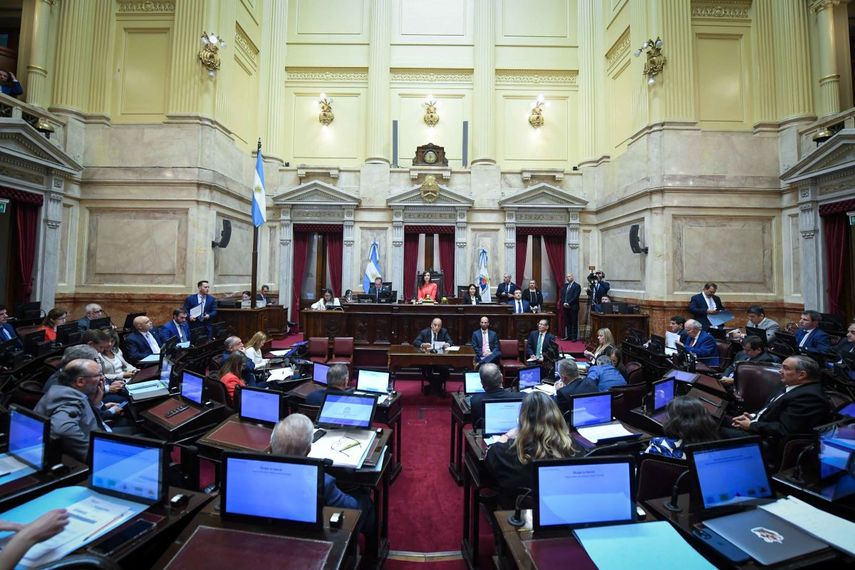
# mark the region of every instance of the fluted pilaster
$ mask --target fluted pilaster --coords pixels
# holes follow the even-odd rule
[[[188,115],[200,113],[200,96],[204,90],[213,88],[206,85],[213,80],[207,75],[207,71],[198,60],[197,55],[202,45],[200,39],[202,32],[221,33],[218,29],[206,29],[208,0],[179,0],[175,5],[173,32],[173,46],[170,67],[170,88],[167,115]]]
[[[77,110],[85,112],[88,107],[91,70],[93,35],[94,3],[84,2],[65,1],[60,3],[60,18],[56,52],[53,106]]]
[[[774,122],[776,117],[775,77],[774,35],[773,20],[773,6],[774,0],[754,0],[753,5],[752,47],[754,62],[753,71],[756,88],[754,92],[755,117],[754,123]]]
[[[94,7],[94,15],[93,24],[94,30],[90,86],[90,102],[89,107],[91,113],[109,116],[108,85],[110,78],[111,58],[104,56],[109,53],[113,25],[112,20],[113,0],[92,0]]]
[[[815,0],[811,5],[811,9],[816,15],[816,34],[819,51],[818,63],[820,68],[818,112],[819,116],[831,115],[840,111],[840,76],[838,70],[836,56],[836,47],[839,37],[835,24],[834,9],[841,4],[840,0]]]
[[[50,25],[52,0],[35,0],[33,7],[33,18],[30,39],[30,55],[26,70],[27,74],[26,81],[26,101],[31,104],[45,108],[49,105],[50,93],[50,83],[48,79],[48,67],[47,58],[50,35]]]
[[[659,116],[653,118],[653,122],[666,121],[696,121],[696,108],[694,82],[693,39],[691,21],[691,3],[687,1],[657,0],[655,4],[655,15],[652,19],[652,29],[650,29],[650,39],[655,39],[658,35],[663,41],[663,53],[667,60],[662,74],[656,77],[656,83],[650,88],[661,102],[657,108]]]
[[[261,97],[263,107],[266,111],[266,118],[261,120],[261,130],[265,148],[265,156],[282,157],[284,152],[283,137],[285,130],[284,108],[282,104],[286,77],[285,70],[285,61],[287,46],[280,31],[287,29],[287,20],[288,2],[281,0],[266,0],[264,7],[263,49],[262,58],[264,69],[262,77],[266,78],[267,88]]]
[[[593,40],[594,30],[594,0],[578,0],[577,9],[578,14],[579,86],[579,131],[580,158],[584,161],[595,156],[596,149],[595,98],[595,56]]]
[[[390,0],[371,0],[368,82],[368,113],[366,147],[366,162],[382,163],[389,164],[391,153],[391,127],[389,106],[390,100],[390,73],[391,47]]]
[[[473,130],[472,134],[473,156],[472,164],[487,163],[495,163],[494,97],[495,67],[494,41],[495,35],[495,3],[491,0],[476,0],[474,22],[474,61],[473,84]]]
[[[810,80],[809,38],[807,24],[807,4],[802,0],[776,0],[772,2],[773,14],[775,56],[777,110],[779,119],[789,119],[797,117],[809,117],[813,115],[813,109]]]

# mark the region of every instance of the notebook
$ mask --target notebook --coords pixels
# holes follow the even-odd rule
[[[495,435],[501,435],[518,426],[520,409],[522,404],[522,400],[486,400],[483,402],[484,408],[484,421],[483,436],[486,438]]]
[[[533,387],[541,383],[541,368],[537,366],[519,369],[519,390],[521,390]]]
[[[741,438],[687,446],[686,451],[690,467],[696,474],[698,493],[691,493],[694,501],[693,507],[710,513],[723,508],[755,505],[773,500],[775,496],[762,458],[759,438]]]
[[[247,387],[238,387],[235,397],[240,420],[265,425],[272,428],[279,420],[287,415],[287,409],[282,393],[261,388]]]

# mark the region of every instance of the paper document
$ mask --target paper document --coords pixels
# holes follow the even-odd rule
[[[714,314],[708,316],[709,321],[712,325],[717,327],[733,319],[734,315],[729,311],[724,310]]]
[[[849,521],[821,510],[792,496],[788,496],[773,503],[759,507],[799,528],[818,539],[827,543],[855,557],[855,523]]]
[[[312,444],[309,457],[320,459],[331,459],[334,466],[360,469],[368,454],[374,449],[374,443],[377,433],[372,429],[337,430],[327,430],[326,435]]]
[[[190,341],[184,341],[186,342],[182,342],[175,344],[176,348],[181,349],[185,349],[189,348],[191,344]]]
[[[36,544],[28,550],[21,562],[27,566],[33,566],[55,561],[84,546],[99,536],[121,524],[136,514],[135,511],[122,504],[112,502],[100,497],[91,496],[66,507],[69,514],[69,523],[63,531],[49,540]]]
[[[5,476],[5,474],[10,474],[27,468],[29,466],[22,462],[12,455],[4,454],[0,458],[0,476]]]
[[[159,361],[160,355],[158,354],[152,354],[147,356],[139,361],[141,363],[154,363]]]
[[[674,348],[665,347],[665,352],[666,356],[672,356],[678,353],[678,351]]]
[[[553,397],[556,393],[556,389],[553,385],[545,384],[538,384],[534,388],[547,394]]]
[[[194,318],[194,317],[198,319],[198,318],[202,316],[203,312],[203,308],[204,308],[202,304],[200,304],[196,306],[191,308],[189,313],[189,317]]]
[[[460,346],[451,346],[447,348],[444,350],[447,352],[457,352],[460,350]]]
[[[634,437],[636,434],[627,430],[619,421],[606,424],[602,424],[577,428],[578,433],[583,437],[592,443],[596,443],[600,440],[607,439],[612,439],[624,437]]]
[[[495,435],[489,437],[483,438],[484,443],[488,446],[490,446],[501,441],[502,435]]]
[[[290,350],[288,349],[284,349],[286,350],[280,350],[270,351],[270,354],[274,356],[275,357],[282,357],[286,355]]]
[[[666,348],[676,349],[676,342],[680,340],[680,335],[666,330],[665,334]]]
[[[438,351],[442,351],[444,347],[445,343],[444,341],[434,341],[432,344],[432,349]]]
[[[293,367],[283,367],[270,370],[270,374],[266,382],[279,381],[283,381],[293,376]]]

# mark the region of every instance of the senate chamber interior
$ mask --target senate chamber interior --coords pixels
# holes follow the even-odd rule
[[[0,446],[0,570],[15,568],[422,568],[855,568],[855,3],[839,0],[2,0],[0,18]]]

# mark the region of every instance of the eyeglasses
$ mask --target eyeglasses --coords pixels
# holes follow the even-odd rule
[[[98,378],[105,377],[105,375],[102,371],[102,373],[95,374],[91,374],[81,375],[81,377],[88,378]]]

